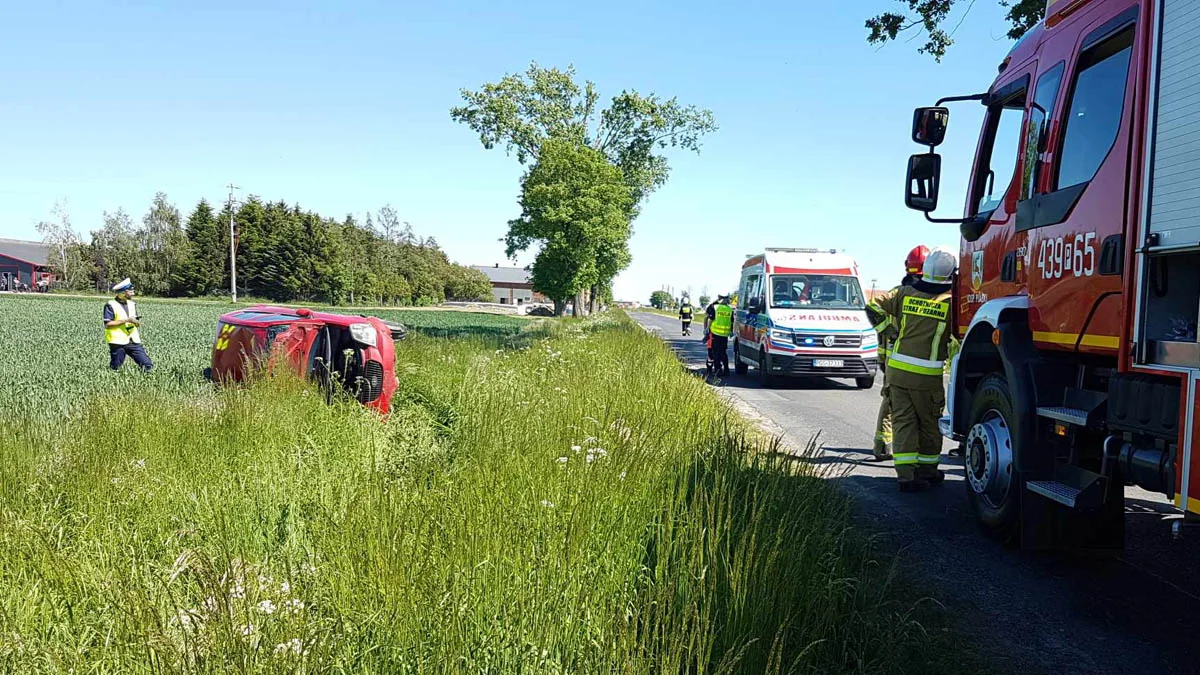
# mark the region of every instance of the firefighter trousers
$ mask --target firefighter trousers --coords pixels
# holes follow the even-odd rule
[[[890,396],[890,389],[884,372],[881,393],[881,401],[878,412],[874,439],[873,454],[877,457],[884,457],[889,454],[889,447],[893,442],[893,431]]]
[[[892,419],[894,463],[899,481],[906,482],[936,473],[942,446],[942,439],[938,426],[938,421],[944,409],[945,395],[941,388],[915,389],[889,384]]]

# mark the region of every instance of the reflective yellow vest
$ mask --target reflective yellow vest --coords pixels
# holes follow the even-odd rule
[[[733,308],[726,304],[720,304],[715,307],[715,314],[714,319],[710,325],[710,330],[713,335],[727,337],[732,334],[732,322]]]
[[[137,327],[128,323],[129,319],[137,316],[136,307],[133,300],[127,301],[128,315],[125,307],[114,299],[107,302],[113,312],[114,320],[127,322],[121,326],[105,328],[105,336],[107,343],[115,345],[141,344],[140,335]]]

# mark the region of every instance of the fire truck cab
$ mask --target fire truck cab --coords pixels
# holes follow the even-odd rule
[[[986,93],[948,97],[914,114],[912,139],[929,150],[909,158],[906,203],[932,221],[959,224],[962,240],[954,299],[962,350],[953,362],[943,434],[963,444],[968,499],[985,530],[1028,547],[1121,547],[1125,487],[1133,485],[1166,495],[1187,514],[1200,514],[1200,445],[1195,424],[1200,357],[1196,326],[1200,305],[1200,119],[1193,106],[1200,101],[1200,3],[1190,0],[1049,0],[1045,20],[1014,45]],[[986,108],[962,218],[935,218],[942,160],[935,150],[947,132],[951,103],[980,102]]]

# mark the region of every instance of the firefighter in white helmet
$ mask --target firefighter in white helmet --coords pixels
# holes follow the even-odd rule
[[[943,374],[952,332],[951,288],[957,264],[957,254],[940,246],[925,258],[920,280],[880,299],[875,303],[899,329],[886,367],[892,413],[894,462],[901,492],[915,492],[944,481],[944,475],[938,467],[942,444],[938,424],[945,402]]]

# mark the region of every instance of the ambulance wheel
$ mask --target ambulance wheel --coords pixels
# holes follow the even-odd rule
[[[759,358],[757,362],[757,372],[760,382],[763,387],[770,387],[775,384],[776,378],[771,374],[770,367],[770,356],[764,351],[760,351]]]
[[[1021,479],[1013,461],[1016,451],[1011,430],[1015,414],[1011,394],[1005,376],[993,373],[984,378],[975,392],[969,418],[968,434],[964,446],[964,471],[968,502],[979,524],[988,535],[1006,543],[1014,541],[1018,532],[1019,522]]]
[[[748,365],[740,358],[740,348],[737,342],[735,340],[734,347],[734,370],[737,375],[746,375],[748,371]]]
[[[875,376],[868,376],[866,377],[861,377],[855,378],[855,384],[858,389],[869,389],[873,387],[875,380]]]

